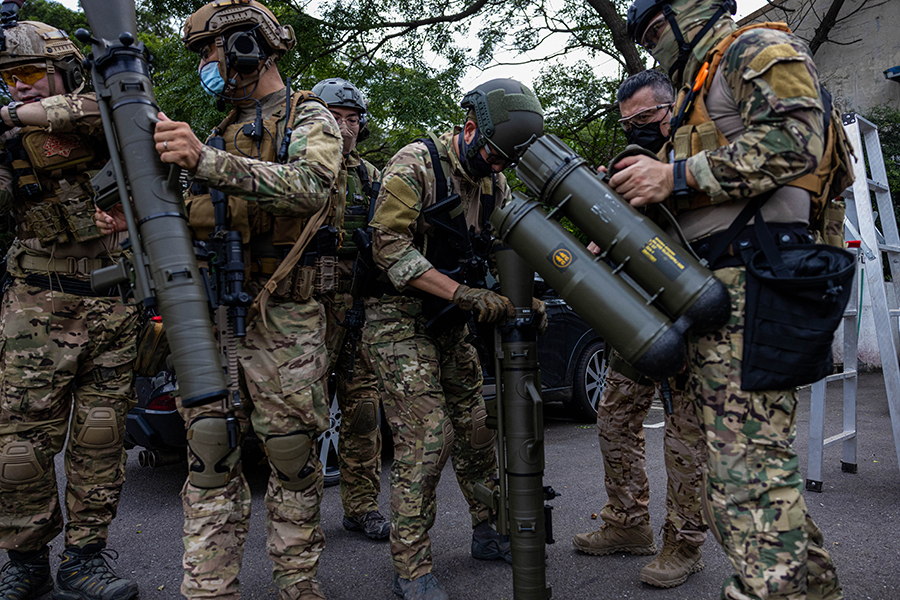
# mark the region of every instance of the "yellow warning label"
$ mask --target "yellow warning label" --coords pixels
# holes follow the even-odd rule
[[[553,257],[553,261],[554,265],[560,268],[566,268],[571,264],[572,260],[572,255],[570,251],[566,249],[559,249],[554,252]]]
[[[664,274],[671,280],[675,280],[686,268],[683,259],[670,247],[662,240],[658,237],[653,237],[641,250],[642,254],[660,270]]]

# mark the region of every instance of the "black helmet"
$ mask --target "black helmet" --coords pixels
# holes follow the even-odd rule
[[[636,44],[640,44],[641,39],[647,27],[655,15],[660,12],[662,5],[667,4],[672,0],[635,0],[627,11],[626,20],[627,34]]]
[[[360,129],[357,138],[358,143],[364,140],[369,136],[367,112],[368,101],[359,89],[351,83],[341,78],[330,78],[320,81],[312,88],[312,92],[329,106],[345,107],[358,110],[360,114]]]
[[[543,110],[539,101],[531,89],[519,82],[511,79],[494,79],[478,86],[464,96],[461,106],[474,112],[478,129],[491,146],[501,152],[512,162],[518,159],[529,141],[543,134]]]

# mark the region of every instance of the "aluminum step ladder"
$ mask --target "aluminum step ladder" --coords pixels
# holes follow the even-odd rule
[[[847,204],[849,230],[857,229],[861,242],[860,259],[865,266],[865,284],[870,293],[877,340],[887,394],[897,457],[900,462],[900,363],[897,352],[900,341],[900,331],[898,327],[900,292],[900,239],[891,199],[877,127],[856,113],[848,113],[843,116],[843,125],[856,156],[853,162],[855,182],[844,194]],[[857,469],[856,442],[857,341],[856,330],[860,319],[858,295],[855,304],[846,311],[843,319],[844,335],[844,371],[812,384],[811,397],[809,459],[806,489],[822,492],[822,464],[824,448],[838,443],[842,444],[842,471],[855,473]],[[844,381],[843,432],[828,438],[824,437],[826,383],[835,380]],[[876,229],[870,194],[874,194],[883,230],[883,236]],[[885,282],[881,254],[886,255],[892,282]],[[889,300],[886,285],[894,285],[894,294]],[[856,281],[860,272],[858,267]]]

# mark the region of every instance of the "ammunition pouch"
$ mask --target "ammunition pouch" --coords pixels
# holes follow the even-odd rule
[[[223,417],[201,417],[192,422],[187,432],[187,439],[190,450],[196,459],[196,463],[190,465],[188,478],[191,484],[199,488],[208,489],[223,487],[242,472],[240,460],[241,452],[240,444],[234,448],[229,448],[227,436],[227,420]],[[228,467],[227,463],[235,464],[233,468]]]
[[[24,224],[26,229],[34,234],[43,247],[49,246],[59,241],[64,241],[66,237],[65,217],[59,204],[51,202],[42,202],[28,209],[23,215]]]
[[[307,489],[315,483],[320,471],[314,452],[315,440],[313,432],[298,431],[288,434],[268,437],[264,443],[265,451],[271,465],[277,476],[279,482],[283,488],[292,491],[301,491]]]
[[[322,295],[334,292],[338,287],[338,258],[337,254],[338,230],[332,226],[324,226],[319,229],[296,265],[277,285],[271,296],[277,300],[304,302],[314,295]],[[250,268],[252,276],[268,279],[273,274],[282,260],[269,256],[252,258]]]

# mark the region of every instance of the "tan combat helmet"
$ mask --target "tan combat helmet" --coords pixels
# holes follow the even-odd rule
[[[79,92],[84,85],[83,56],[76,45],[72,42],[64,31],[41,22],[31,21],[20,21],[15,27],[4,28],[7,49],[0,54],[0,70],[16,67],[31,63],[45,63],[49,79],[49,91],[52,96],[65,91],[55,90],[55,82],[52,74],[57,71],[61,73],[68,92]]]
[[[270,10],[255,0],[215,0],[203,6],[187,18],[184,27],[183,41],[190,52],[199,52],[203,46],[215,42],[219,71],[226,83],[225,93],[237,86],[234,76],[238,73],[244,74],[240,84],[245,86],[256,82],[262,74],[295,45],[297,39],[291,26],[282,26]],[[248,76],[254,72],[258,73],[254,76]]]

